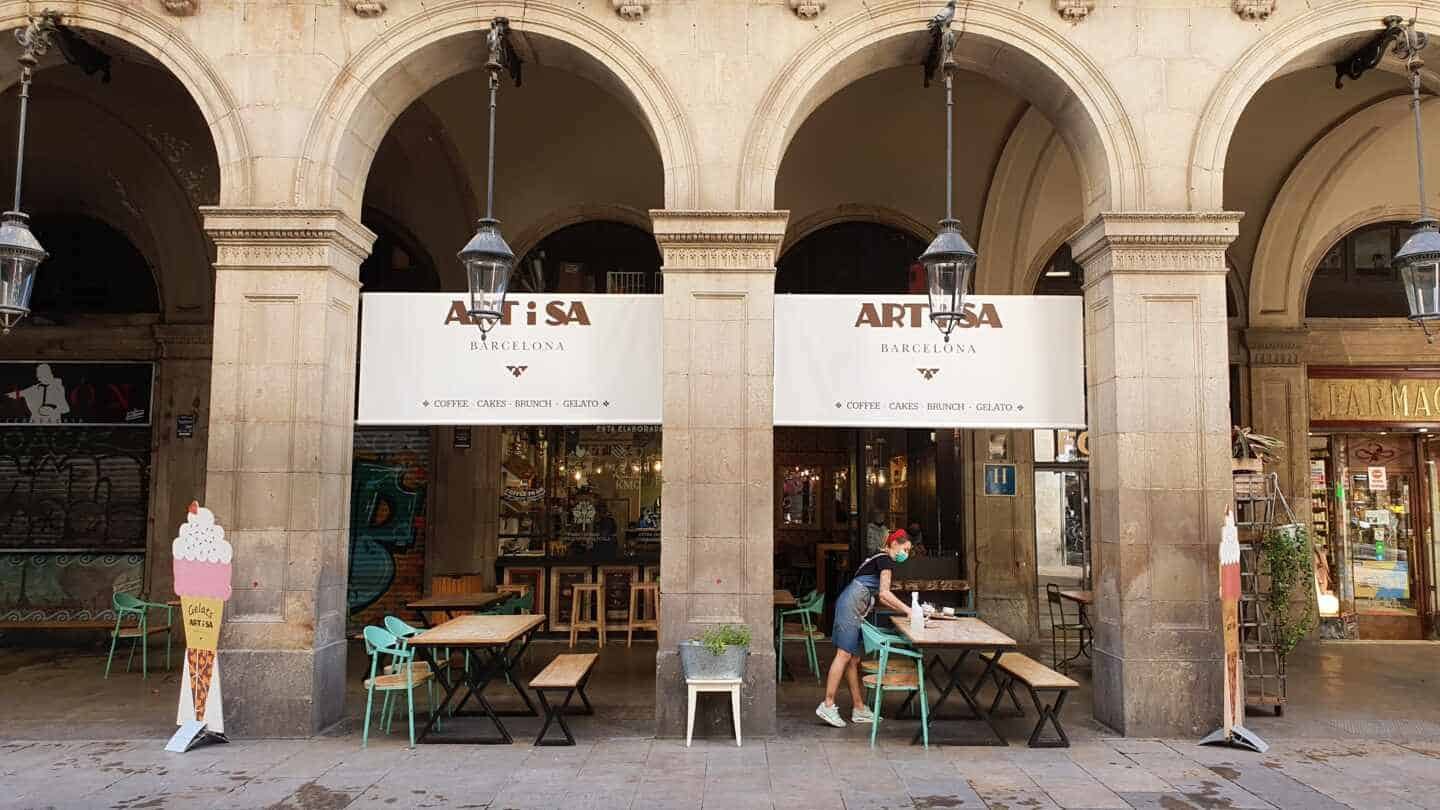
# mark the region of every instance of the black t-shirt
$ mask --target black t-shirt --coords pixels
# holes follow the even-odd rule
[[[856,577],[870,575],[879,576],[883,571],[894,570],[896,566],[894,559],[887,553],[880,553],[864,561],[856,573]]]

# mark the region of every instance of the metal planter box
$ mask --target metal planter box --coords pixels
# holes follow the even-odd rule
[[[748,647],[729,646],[719,655],[713,654],[698,642],[687,640],[679,643],[678,649],[684,675],[688,679],[716,679],[743,678],[748,651]]]

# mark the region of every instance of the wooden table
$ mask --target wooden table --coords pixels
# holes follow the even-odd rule
[[[1016,649],[1017,643],[1011,638],[977,618],[927,619],[923,631],[916,633],[911,631],[909,616],[895,616],[892,620],[898,631],[918,649],[935,653],[937,662],[941,651],[959,651],[959,656],[953,665],[939,668],[949,670],[949,679],[929,712],[929,720],[932,728],[937,720],[981,720],[988,726],[994,737],[993,741],[979,744],[1008,745],[986,707],[977,698],[978,691],[987,680],[991,680],[999,657],[1003,652]],[[982,674],[972,687],[963,682],[963,662],[973,652],[988,652],[993,653],[984,663]],[[939,710],[952,693],[958,693],[974,715],[945,718],[939,717]],[[918,744],[923,736],[918,730],[913,741]],[[973,744],[952,741],[950,744]]]
[[[785,609],[797,607],[797,599],[790,591],[782,589],[776,589],[774,592],[774,607],[777,609]]]
[[[506,594],[487,592],[473,592],[469,593],[439,594],[407,603],[407,607],[415,611],[420,618],[421,626],[429,626],[426,610],[444,614],[448,620],[455,618],[454,614],[477,611],[491,606],[507,598]]]
[[[417,738],[417,742],[489,744],[511,744],[512,738],[499,718],[503,716],[539,716],[513,667],[529,645],[534,632],[545,620],[544,614],[522,615],[470,615],[457,617],[410,639],[408,644],[418,650],[429,663],[445,693]],[[430,733],[454,695],[463,686],[468,687],[454,709],[453,716],[486,716],[495,726],[498,737],[444,737],[429,739]],[[510,683],[525,705],[525,710],[497,711],[484,696],[485,687],[498,678]],[[439,657],[441,650],[460,649],[475,652],[476,664],[471,667],[441,667]],[[480,711],[467,714],[462,710],[472,697],[479,703]]]

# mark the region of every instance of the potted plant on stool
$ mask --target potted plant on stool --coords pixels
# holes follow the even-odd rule
[[[717,680],[743,677],[751,636],[750,627],[742,625],[724,625],[712,627],[699,636],[679,643],[678,650],[685,678],[695,680]]]

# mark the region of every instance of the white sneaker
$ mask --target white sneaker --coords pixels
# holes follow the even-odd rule
[[[846,724],[839,714],[838,707],[833,705],[827,705],[823,700],[816,709],[816,715],[830,725],[837,728],[845,728]]]
[[[851,722],[857,724],[871,724],[874,720],[874,714],[868,706],[858,705],[853,707],[852,711]]]

